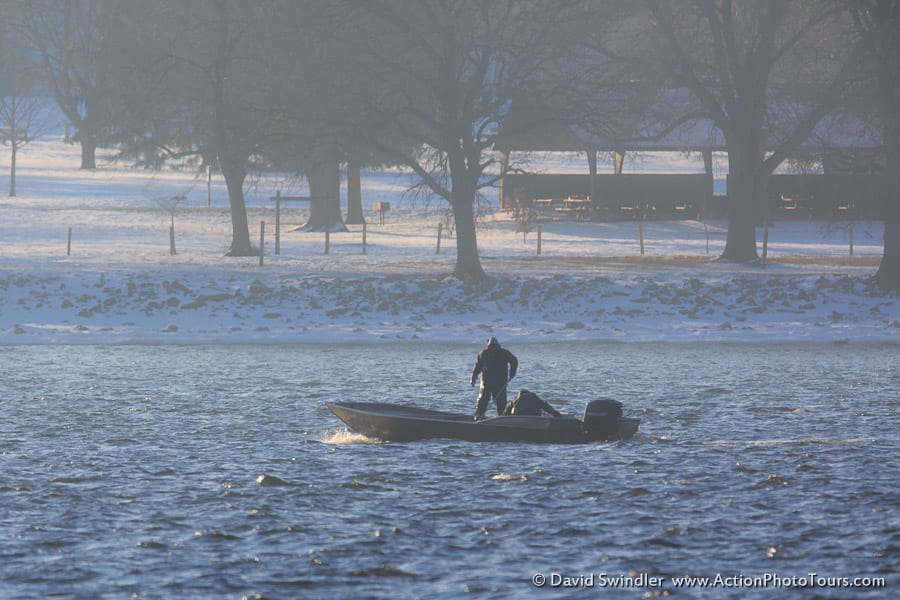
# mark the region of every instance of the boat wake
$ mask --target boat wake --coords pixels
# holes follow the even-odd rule
[[[523,482],[528,481],[528,477],[524,475],[518,475],[503,473],[500,473],[492,475],[491,480],[498,481],[521,481]]]
[[[384,443],[380,440],[368,437],[362,434],[350,431],[345,429],[339,430],[329,430],[323,433],[321,437],[317,441],[325,444],[334,445],[339,445],[365,443],[369,444]]]

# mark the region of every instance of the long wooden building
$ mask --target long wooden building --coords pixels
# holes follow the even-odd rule
[[[500,153],[503,173],[499,186],[500,208],[508,210],[532,209],[563,218],[603,220],[630,218],[712,218],[725,216],[727,194],[714,194],[713,154],[727,151],[723,135],[705,119],[687,119],[673,127],[666,127],[659,118],[638,117],[623,126],[618,133],[603,136],[591,133],[576,123],[571,123],[533,100],[512,103],[495,147]],[[819,166],[821,173],[777,173],[769,177],[767,197],[769,218],[850,219],[880,219],[886,193],[879,139],[860,122],[837,118],[824,121],[797,154],[808,162]],[[651,152],[695,153],[703,157],[703,169],[695,173],[624,173],[625,155]],[[561,173],[533,172],[514,166],[516,153],[575,152],[584,153],[588,161],[584,173]],[[672,107],[669,114],[687,114],[686,94],[673,93],[669,96]],[[612,158],[612,172],[598,173],[598,159],[601,155]]]

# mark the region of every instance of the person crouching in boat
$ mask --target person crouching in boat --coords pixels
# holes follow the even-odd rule
[[[518,365],[518,360],[509,350],[502,348],[495,337],[491,337],[483,350],[479,352],[471,377],[471,385],[474,386],[479,375],[481,375],[481,382],[474,419],[478,420],[483,419],[489,400],[493,399],[499,416],[506,410],[508,382],[515,377]]]
[[[513,400],[507,407],[504,414],[509,415],[514,415],[541,416],[544,411],[555,418],[561,417],[561,413],[556,410],[548,403],[542,399],[536,394],[525,389],[521,389],[516,395]]]

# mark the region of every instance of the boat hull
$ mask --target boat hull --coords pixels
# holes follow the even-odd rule
[[[446,438],[480,442],[581,443],[625,439],[632,437],[638,429],[639,419],[620,417],[614,431],[591,435],[585,431],[580,420],[567,415],[557,418],[538,416],[503,416],[484,419],[476,422],[468,415],[386,403],[343,402],[326,404],[328,408],[353,430],[368,437],[389,441],[411,441],[435,438]]]

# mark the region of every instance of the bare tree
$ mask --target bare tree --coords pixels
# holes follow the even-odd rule
[[[217,163],[225,180],[231,212],[232,229],[231,256],[251,256],[259,252],[251,243],[244,191],[244,184],[254,159],[266,146],[283,135],[284,124],[279,87],[282,78],[275,71],[276,60],[270,55],[268,44],[273,31],[280,31],[277,0],[249,3],[236,0],[208,0],[187,3],[163,0],[132,7],[130,14],[137,46],[131,50],[133,57],[131,79],[133,110],[119,123],[126,151],[146,162],[158,164],[167,159],[191,157]]]
[[[525,0],[500,0],[489,2],[474,0],[375,0],[361,4],[365,35],[359,55],[365,68],[378,75],[383,85],[372,84],[373,118],[382,125],[381,134],[374,134],[370,143],[383,155],[412,169],[430,191],[449,202],[455,222],[457,256],[454,276],[477,280],[486,277],[478,253],[475,223],[475,203],[480,189],[495,182],[497,157],[491,151],[511,99],[537,83],[547,60],[548,42],[567,14],[569,3],[549,3]]]
[[[347,222],[363,223],[361,190],[358,186],[360,164],[371,160],[372,148],[368,145],[366,131],[371,128],[369,86],[374,75],[362,67],[355,38],[362,30],[353,19],[361,7],[359,2],[336,2],[332,0],[308,0],[301,2],[282,0],[279,23],[285,29],[269,39],[270,52],[283,84],[279,92],[279,105],[285,118],[281,141],[268,145],[264,152],[266,160],[272,164],[300,172],[307,178],[312,198],[309,221],[303,226],[306,231],[341,231],[346,229],[341,213],[340,196],[340,166],[347,163],[348,183],[348,207]]]
[[[348,107],[359,104],[344,89],[342,78],[348,62],[347,48],[334,33],[341,25],[338,12],[328,3],[312,1],[300,3],[286,1],[282,13],[291,27],[269,41],[275,69],[284,82],[279,91],[278,104],[284,116],[285,127],[282,131],[281,142],[269,146],[265,155],[305,175],[312,199],[309,219],[303,227],[304,231],[345,231],[340,202],[340,168],[350,150],[349,143],[355,122]]]
[[[741,261],[757,259],[755,225],[761,220],[768,175],[809,136],[821,119],[840,102],[853,61],[845,43],[847,11],[841,3],[826,4],[801,0],[763,0],[752,2],[729,0],[693,0],[689,2],[653,0],[647,1],[658,31],[658,60],[672,81],[690,91],[725,138],[729,163],[728,204],[728,235],[722,258]]]
[[[115,59],[118,53],[117,42],[122,41],[117,36],[118,16],[127,3],[108,0],[36,0],[22,4],[23,15],[22,25],[31,45],[37,52],[59,108],[77,130],[76,137],[81,146],[81,169],[96,169],[96,149],[104,140],[107,128],[115,112],[115,101],[119,88],[108,62]]]
[[[0,142],[10,147],[9,197],[16,197],[16,172],[18,152],[26,145],[45,134],[55,125],[50,100],[42,96],[39,89],[39,71],[26,51],[26,46],[20,38],[10,19],[4,19],[0,27],[0,52],[2,52],[2,81],[0,81]]]
[[[23,96],[12,90],[0,100],[0,140],[10,148],[9,189],[8,196],[13,197],[17,195],[16,179],[17,159],[18,152],[26,145],[49,132],[54,125],[52,110],[47,99],[37,96]]]
[[[881,119],[883,147],[886,161],[885,188],[890,195],[884,201],[884,247],[882,259],[875,278],[881,288],[896,290],[900,288],[900,122],[900,27],[900,0],[869,0],[853,3],[853,13],[867,61],[872,67],[874,88]]]

